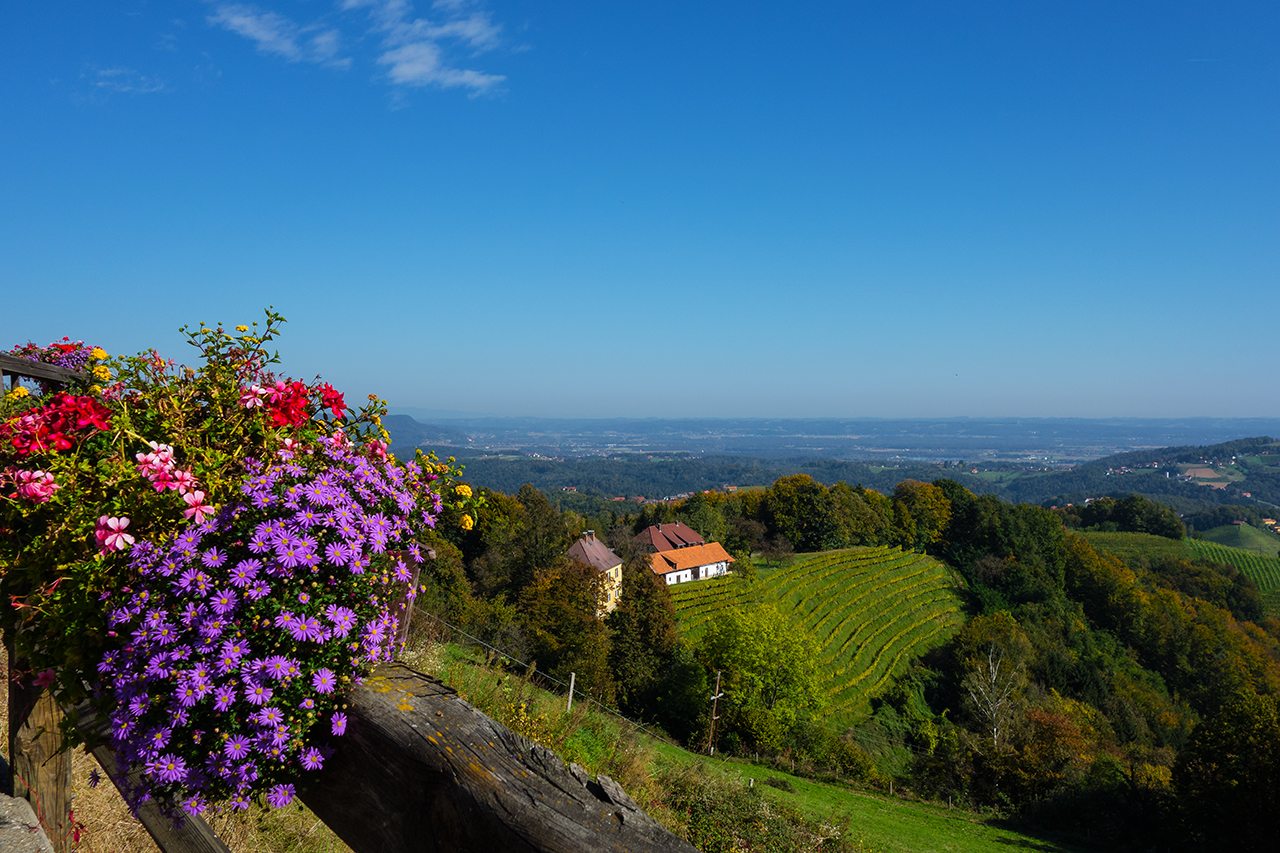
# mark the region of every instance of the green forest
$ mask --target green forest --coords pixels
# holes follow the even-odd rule
[[[575,673],[579,687],[691,748],[791,761],[808,772],[1000,814],[1029,827],[1100,841],[1111,849],[1232,847],[1269,850],[1280,794],[1280,619],[1267,615],[1259,585],[1229,560],[1249,552],[1190,550],[1185,525],[1171,507],[1134,495],[1056,510],[975,493],[955,479],[905,480],[885,492],[840,481],[829,487],[807,474],[792,474],[759,489],[695,495],[677,502],[588,513],[560,509],[528,483],[512,494],[477,488],[485,503],[473,528],[438,532],[420,606],[557,679]],[[837,675],[819,626],[845,622],[837,607],[814,608],[811,598],[841,596],[838,587],[794,584],[783,594],[764,590],[785,573],[828,578],[846,558],[822,555],[837,551],[895,567],[887,552],[925,556],[948,571],[956,627],[936,635],[884,676],[878,688],[838,714],[830,699]],[[734,590],[731,603],[709,620],[679,619],[672,593],[652,572],[632,536],[649,525],[679,520],[726,547],[736,560],[734,578],[705,583]],[[597,618],[600,575],[564,556],[570,543],[586,529],[596,530],[624,561],[623,602],[606,619]],[[1094,548],[1089,538],[1109,536],[1171,547]],[[714,730],[709,700],[717,671],[724,681]],[[800,610],[813,611],[812,629],[795,628]],[[887,591],[879,607],[888,612],[896,599]],[[674,597],[697,595],[693,583]]]

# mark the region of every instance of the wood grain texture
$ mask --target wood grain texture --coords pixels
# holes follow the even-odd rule
[[[323,771],[300,785],[299,797],[357,853],[567,853],[571,851],[615,851],[691,853],[696,849],[658,825],[608,776],[592,780],[579,766],[567,766],[557,756],[486,717],[442,683],[397,663],[379,666],[355,691],[348,710],[349,726]]]
[[[174,822],[154,801],[148,800],[138,808],[135,815],[163,853],[231,853],[230,849],[220,840],[206,822],[200,816],[186,816],[179,822]],[[107,720],[94,721],[89,707],[86,703],[79,708],[78,720],[85,720],[76,727],[85,739],[90,752],[123,796],[127,790],[136,788],[142,776],[140,767],[126,768],[119,763],[114,752],[107,744]]]
[[[28,685],[29,678],[19,659],[17,669],[11,666],[8,705],[9,758],[14,796],[26,799],[30,802],[56,853],[66,853],[72,846],[72,823],[70,819],[71,781],[71,754],[61,750],[62,738],[59,725],[63,715],[51,692]],[[13,647],[9,644],[9,660],[14,661]],[[15,671],[23,677],[14,679]]]
[[[65,384],[80,381],[84,381],[87,377],[87,373],[27,359],[4,354],[0,354],[0,371],[5,375],[15,375],[44,380]]]

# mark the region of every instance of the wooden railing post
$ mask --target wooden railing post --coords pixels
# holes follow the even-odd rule
[[[56,853],[71,851],[73,826],[70,817],[71,785],[71,757],[69,751],[63,751],[59,724],[63,716],[56,700],[48,690],[30,685],[30,678],[13,678],[23,672],[22,662],[15,659],[12,636],[6,632],[5,643],[9,659],[8,750],[14,796],[25,798],[30,802]]]

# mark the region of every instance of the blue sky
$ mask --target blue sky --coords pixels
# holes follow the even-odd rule
[[[270,303],[290,320],[280,350],[289,373],[322,376],[357,398],[374,391],[396,406],[507,415],[606,417],[1278,416],[1276,322],[1280,290],[1280,8],[1273,3],[1071,3],[441,2],[398,0],[265,0],[261,2],[6,2],[0,22],[0,344],[78,337],[122,353],[153,347],[184,360],[179,324],[254,319]]]

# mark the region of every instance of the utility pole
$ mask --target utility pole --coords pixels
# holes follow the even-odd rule
[[[718,701],[724,694],[720,691],[721,675],[721,671],[718,671],[715,691],[711,698],[713,702],[713,708],[708,741],[709,755],[714,755],[714,734],[715,722],[718,718],[717,713]]]

